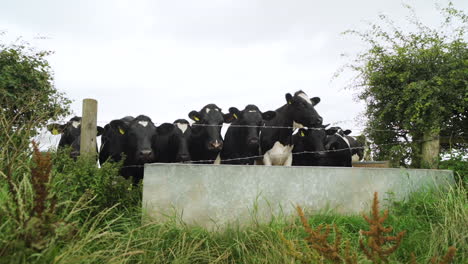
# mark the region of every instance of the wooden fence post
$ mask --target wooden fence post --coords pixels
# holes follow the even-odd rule
[[[440,133],[436,132],[428,131],[430,132],[425,132],[423,135],[423,139],[421,153],[422,158],[421,161],[421,168],[432,169],[436,169],[438,168],[439,158],[440,147],[439,134]]]
[[[97,101],[93,99],[84,99],[83,102],[82,114],[81,129],[80,154],[82,156],[96,156],[96,146],[97,124]]]

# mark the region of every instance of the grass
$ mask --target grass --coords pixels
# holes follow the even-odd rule
[[[301,252],[307,252],[308,247],[304,240],[308,235],[298,217],[294,218],[283,216],[275,217],[271,222],[243,227],[231,226],[219,231],[208,231],[200,227],[183,225],[178,219],[162,222],[141,221],[141,205],[138,198],[141,194],[141,189],[131,186],[128,181],[120,181],[114,178],[118,170],[112,166],[96,169],[92,163],[57,160],[52,160],[61,164],[60,169],[52,168],[52,178],[49,183],[41,187],[42,192],[50,192],[45,201],[36,201],[37,196],[27,174],[22,171],[21,181],[17,184],[21,189],[16,195],[22,203],[16,207],[11,205],[12,195],[4,181],[0,181],[0,263],[280,263],[300,263],[291,253],[288,240]],[[432,189],[414,193],[406,201],[390,201],[389,216],[384,225],[393,227],[392,236],[405,229],[406,233],[399,247],[389,258],[390,263],[409,263],[411,253],[415,254],[417,263],[428,263],[433,256],[443,256],[450,245],[457,248],[455,263],[466,263],[468,259],[467,243],[468,207],[466,190],[460,185],[443,191]],[[350,251],[355,253],[360,263],[370,263],[359,249],[360,230],[369,230],[369,225],[361,215],[341,215],[328,211],[312,214],[306,212],[305,217],[312,228],[325,224],[335,225],[341,234],[341,249],[349,242]],[[41,217],[34,214],[37,204],[43,205],[43,212],[54,212],[53,216]],[[86,188],[83,178],[92,179],[93,186]],[[50,208],[53,199],[58,199],[56,208]],[[13,217],[18,210],[22,217]],[[34,219],[23,222],[14,219]],[[95,173],[99,173],[99,178],[92,178]],[[64,191],[65,187],[74,191]]]
[[[240,229],[234,227],[218,232],[210,232],[201,228],[184,226],[176,223],[175,219],[166,223],[151,222],[141,225],[139,215],[131,216],[127,212],[115,217],[115,208],[110,208],[90,218],[77,227],[77,233],[68,241],[53,240],[44,251],[32,253],[30,251],[18,252],[0,258],[2,263],[295,263],[293,257],[288,254],[288,247],[278,234],[282,234],[289,240],[299,242],[307,235],[298,219],[292,222],[277,218],[272,222]],[[457,248],[456,263],[464,263],[467,259],[467,242],[466,226],[468,218],[467,213],[466,192],[461,189],[452,189],[448,192],[428,191],[414,194],[407,201],[395,203],[390,212],[390,216],[386,223],[397,231],[406,230],[407,232],[400,247],[391,258],[392,263],[407,263],[412,252],[416,255],[419,263],[427,263],[432,256],[445,254],[448,247],[453,245]],[[362,216],[345,216],[328,213],[329,214],[307,215],[310,225],[315,226],[322,224],[335,224],[342,233],[343,241],[349,240],[352,250],[358,252],[359,231],[369,228]],[[1,244],[6,243],[3,239],[8,224],[3,223],[0,227]],[[359,258],[362,263],[368,263],[361,253]]]

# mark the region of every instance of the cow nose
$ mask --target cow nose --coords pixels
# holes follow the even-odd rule
[[[210,147],[213,149],[218,150],[222,148],[223,144],[223,142],[218,140],[216,140],[211,142],[210,143]]]
[[[141,152],[140,150],[140,155],[143,156],[145,156],[146,157],[151,155],[152,153],[152,151],[150,150],[142,150]]]
[[[259,143],[259,139],[257,138],[251,138],[248,142],[249,145],[257,145]]]
[[[317,119],[317,123],[318,125],[322,125],[323,123],[323,118],[322,117],[318,117]]]
[[[190,159],[190,155],[188,154],[182,154],[178,155],[178,156],[177,160],[182,162],[189,161]]]
[[[71,157],[75,159],[76,158],[80,155],[80,151],[72,151],[70,154]]]

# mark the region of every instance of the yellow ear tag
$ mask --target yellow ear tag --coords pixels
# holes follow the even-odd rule
[[[200,121],[200,119],[198,117],[194,116],[194,120],[196,121]]]
[[[125,133],[125,131],[123,129],[119,128],[119,130],[120,134],[124,135]]]
[[[235,114],[233,114],[233,117],[236,119],[238,119],[238,116]]]
[[[54,135],[58,135],[59,133],[59,132],[55,127],[52,131],[53,136]]]
[[[300,132],[301,137],[304,137],[305,135],[303,131]]]

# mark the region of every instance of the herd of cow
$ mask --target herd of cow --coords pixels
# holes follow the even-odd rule
[[[229,113],[224,113],[214,104],[208,104],[199,111],[192,111],[187,115],[194,121],[191,125],[187,120],[182,119],[156,126],[149,117],[142,115],[135,118],[130,116],[114,120],[102,127],[97,127],[97,136],[101,135],[101,145],[99,153],[99,164],[110,161],[118,162],[124,157],[121,175],[127,178],[132,176],[137,182],[143,178],[143,164],[157,162],[168,163],[181,162],[225,164],[246,164],[320,166],[338,166],[351,167],[353,154],[362,159],[363,147],[352,137],[348,136],[351,131],[322,124],[323,120],[313,107],[321,101],[318,97],[309,98],[302,90],[293,95],[286,93],[286,104],[274,111],[261,112],[256,105],[248,105],[241,111],[234,107],[229,108]],[[47,129],[54,134],[61,134],[59,147],[71,147],[71,156],[76,159],[80,149],[81,117],[74,117],[65,124],[50,124]],[[222,123],[231,123],[223,139],[221,133]]]

